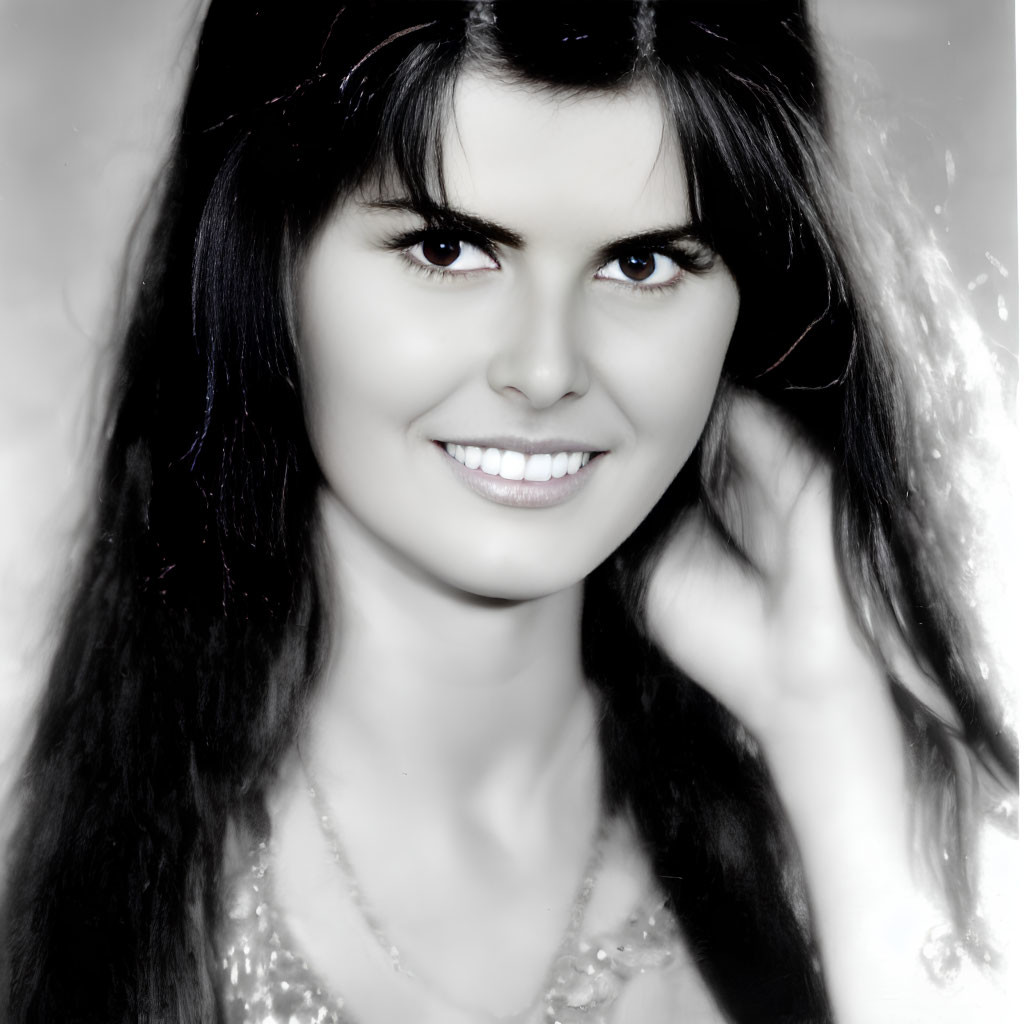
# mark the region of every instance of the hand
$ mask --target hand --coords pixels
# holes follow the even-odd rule
[[[728,477],[722,516],[726,537],[699,508],[691,511],[676,530],[653,573],[646,608],[651,636],[677,665],[727,707],[759,742],[797,841],[836,1020],[847,1024],[950,1022],[966,1019],[969,1001],[999,1002],[998,993],[971,986],[965,998],[934,987],[920,968],[921,943],[943,911],[922,888],[910,841],[912,831],[901,726],[888,690],[886,669],[955,728],[958,717],[931,677],[927,664],[901,641],[894,624],[873,610],[871,641],[863,635],[848,603],[833,541],[831,471],[779,412],[761,398],[740,392],[727,412]]]
[[[758,741],[795,834],[807,882],[830,995],[840,1022],[918,1019],[879,1015],[878,993],[902,1006],[907,979],[915,999],[916,953],[930,917],[918,909],[910,865],[902,737],[882,666],[856,625],[845,595],[833,541],[830,470],[778,411],[754,395],[739,393],[727,413],[728,477],[722,515],[725,537],[700,508],[688,513],[653,570],[646,613],[652,637],[679,667],[725,705]],[[896,955],[887,955],[894,914],[910,924]],[[864,978],[873,978],[878,988],[865,988]]]
[[[830,470],[780,413],[761,398],[745,392],[736,395],[728,412],[727,439],[730,469],[723,519],[729,537],[724,539],[701,508],[689,511],[655,567],[648,594],[647,617],[652,637],[681,669],[721,701],[762,744],[785,743],[795,726],[803,726],[829,709],[841,709],[850,695],[887,694],[883,667],[857,626],[846,599],[833,543]]]

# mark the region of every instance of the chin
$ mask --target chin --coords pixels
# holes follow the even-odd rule
[[[582,577],[557,577],[549,572],[531,572],[527,570],[520,570],[513,574],[489,575],[481,573],[449,580],[452,587],[471,596],[496,601],[523,602],[543,598],[569,589],[582,582]]]
[[[579,568],[568,564],[554,565],[552,560],[511,558],[506,555],[493,561],[482,558],[453,572],[451,565],[444,575],[449,585],[455,589],[476,597],[493,600],[521,602],[545,597],[576,587],[596,565]]]

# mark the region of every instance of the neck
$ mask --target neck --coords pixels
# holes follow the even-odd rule
[[[526,806],[536,806],[538,793],[547,785],[583,769],[593,783],[597,762],[593,708],[582,670],[580,644],[582,585],[529,601],[501,601],[470,596],[416,570],[334,504],[325,506],[326,535],[334,572],[337,629],[321,690],[311,714],[307,756],[326,787],[343,780],[366,779],[380,798],[426,803],[436,812],[440,800],[454,807],[483,806],[507,819]]]

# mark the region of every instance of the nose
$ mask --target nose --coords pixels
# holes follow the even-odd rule
[[[583,344],[582,315],[571,298],[530,296],[519,302],[517,311],[507,319],[500,335],[499,343],[489,363],[487,375],[490,386],[497,392],[511,396],[519,396],[537,410],[553,406],[564,398],[582,396],[589,389],[589,374]]]

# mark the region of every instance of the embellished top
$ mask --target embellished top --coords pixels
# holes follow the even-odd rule
[[[329,992],[297,949],[274,902],[267,843],[259,843],[230,893],[220,944],[221,988],[227,1024],[360,1024],[342,996]],[[638,976],[656,974],[672,986],[693,970],[684,948],[678,926],[663,897],[656,896],[633,910],[615,931],[602,934],[583,934],[569,951],[555,959],[549,969],[542,997],[533,1008],[512,1019],[518,1024],[610,1024],[620,1019],[615,1011],[621,997]]]

